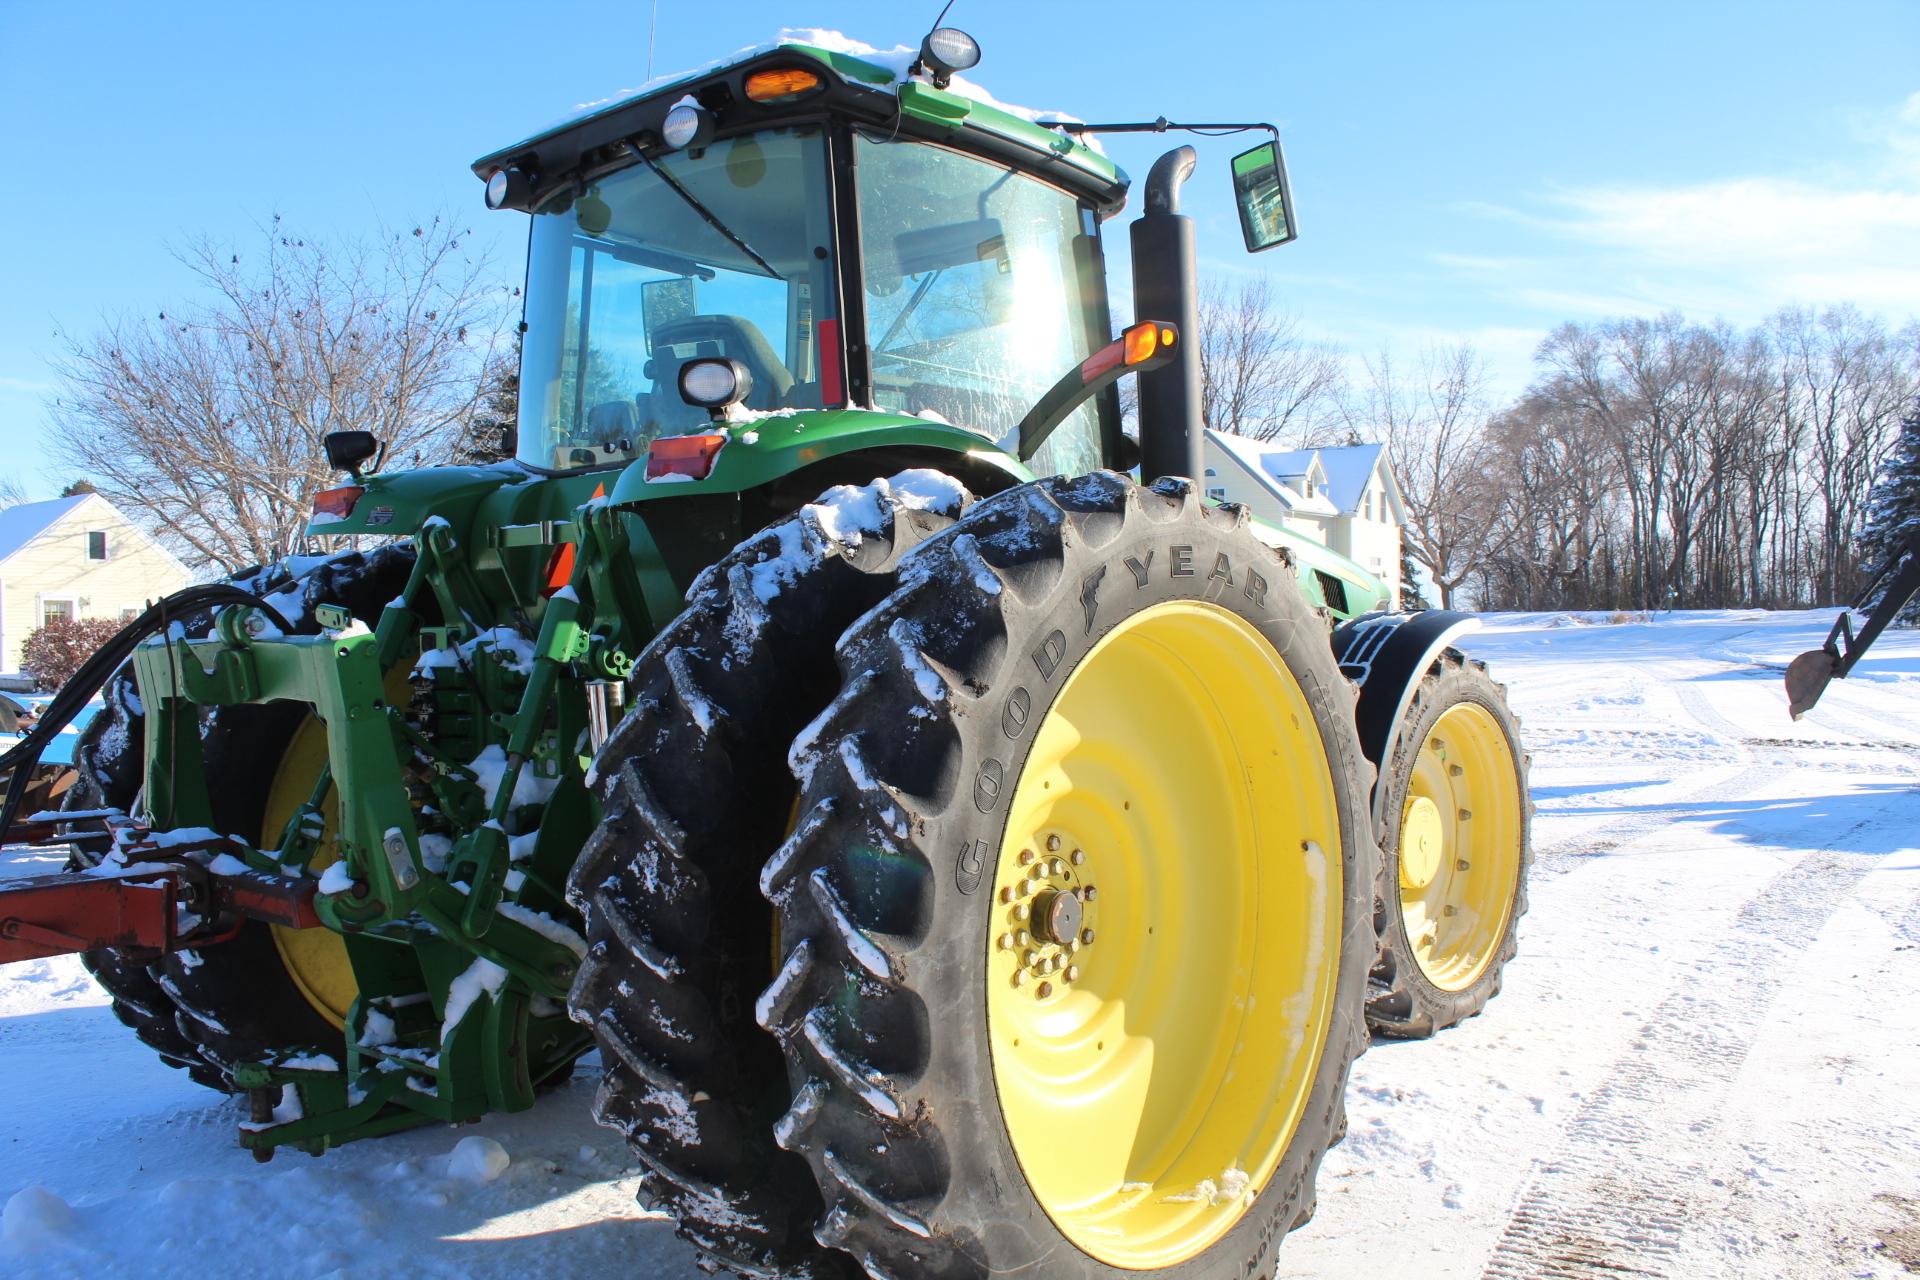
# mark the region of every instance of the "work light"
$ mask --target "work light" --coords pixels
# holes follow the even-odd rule
[[[973,37],[956,28],[943,27],[934,29],[925,37],[920,51],[919,60],[931,73],[935,87],[946,88],[954,73],[972,68],[980,62],[981,50]]]
[[[704,146],[714,132],[715,122],[712,115],[691,101],[678,104],[669,111],[662,126],[662,136],[667,145],[675,149]]]
[[[741,362],[727,358],[708,358],[690,361],[682,366],[679,377],[679,388],[683,400],[690,405],[710,410],[722,409],[745,399],[752,389],[751,374]]]

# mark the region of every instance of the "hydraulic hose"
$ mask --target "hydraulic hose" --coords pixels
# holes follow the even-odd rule
[[[59,690],[42,711],[33,729],[17,744],[0,755],[0,773],[11,772],[0,814],[0,839],[10,829],[44,750],[89,702],[141,642],[191,613],[228,605],[248,605],[260,610],[285,633],[293,627],[279,612],[256,595],[227,583],[193,586],[157,600],[98,649]]]

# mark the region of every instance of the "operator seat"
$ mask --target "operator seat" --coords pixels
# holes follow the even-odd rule
[[[752,390],[745,402],[747,408],[769,410],[781,407],[795,380],[757,325],[740,316],[723,314],[693,316],[659,325],[652,334],[653,354],[644,371],[654,384],[647,418],[659,427],[696,426],[705,420],[704,412],[685,403],[679,395],[678,377],[681,366],[693,359],[721,356],[737,360],[746,367],[752,379]],[[691,355],[676,355],[671,348],[694,347]]]

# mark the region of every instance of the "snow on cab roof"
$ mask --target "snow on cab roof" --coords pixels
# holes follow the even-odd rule
[[[0,511],[0,561],[7,559],[87,500],[92,494],[80,494],[74,496],[15,505]]]
[[[877,70],[876,86],[891,87],[913,79],[908,70],[917,57],[917,50],[901,44],[884,51],[835,30],[820,28],[783,28],[774,40],[746,47],[697,67],[650,79],[642,84],[578,106],[540,129],[533,137],[541,137],[634,100],[783,47],[812,49],[857,59]],[[947,87],[947,91],[1041,126],[1081,122],[1079,117],[1059,112],[1033,109],[1000,101],[974,82],[956,74]],[[1092,135],[1082,135],[1074,140],[1103,155],[1097,139]]]

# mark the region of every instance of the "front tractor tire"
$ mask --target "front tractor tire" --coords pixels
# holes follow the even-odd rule
[[[1343,1089],[1365,1038],[1361,1007],[1375,942],[1371,908],[1377,859],[1366,805],[1371,779],[1353,725],[1353,691],[1334,666],[1325,625],[1300,595],[1292,563],[1251,536],[1242,509],[1205,507],[1184,481],[1141,488],[1117,474],[1033,483],[987,499],[903,567],[900,587],[841,640],[842,693],[794,745],[793,767],[804,783],[797,826],[761,879],[779,915],[783,962],[759,1009],[786,1053],[793,1102],[774,1130],[780,1145],[804,1156],[825,1201],[815,1237],[850,1254],[871,1277],[1237,1277],[1269,1274],[1282,1236],[1311,1216],[1317,1166],[1344,1129]]]
[[[1500,990],[1504,968],[1516,952],[1517,922],[1527,909],[1527,882],[1531,859],[1527,766],[1517,719],[1486,667],[1449,648],[1424,674],[1404,715],[1380,779],[1384,855],[1376,903],[1380,950],[1370,981],[1367,1018],[1375,1033],[1396,1038],[1425,1038],[1479,1013]]]
[[[787,766],[788,744],[838,690],[833,644],[848,624],[888,595],[899,557],[951,522],[971,499],[964,488],[939,473],[918,470],[862,486],[841,486],[749,539],[702,574],[688,594],[688,607],[642,653],[630,680],[631,709],[597,754],[593,777],[604,815],[570,878],[569,897],[585,918],[590,947],[569,999],[573,1017],[593,1030],[603,1066],[595,1118],[623,1133],[643,1165],[641,1199],[668,1212],[707,1261],[746,1275],[848,1280],[859,1273],[846,1257],[821,1249],[810,1235],[822,1203],[803,1162],[774,1145],[770,1127],[790,1101],[779,1047],[754,1021],[754,1001],[774,971],[773,911],[755,888],[761,867],[791,827],[796,787]]]

